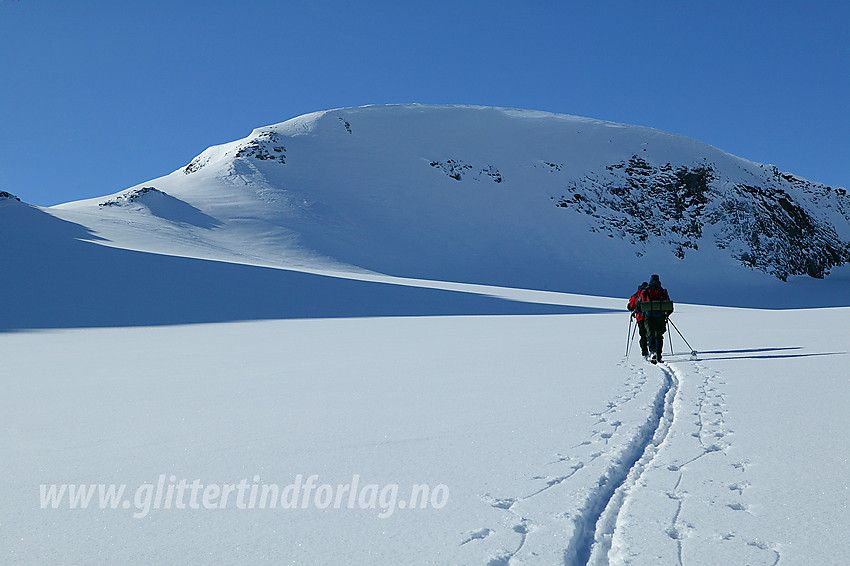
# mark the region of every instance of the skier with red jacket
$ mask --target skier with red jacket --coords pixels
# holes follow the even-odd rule
[[[640,311],[639,306],[641,292],[648,287],[648,282],[643,282],[629,300],[628,305],[628,310],[632,312],[632,315],[635,319],[639,332],[640,338],[639,342],[643,358],[644,357],[648,356],[647,339],[647,335],[645,326],[643,322],[644,317],[644,313]]]
[[[651,361],[655,363],[662,361],[663,336],[666,331],[667,318],[672,310],[672,302],[668,310],[650,309],[642,308],[643,314],[643,322],[647,336],[647,346],[652,356]],[[661,286],[660,277],[653,273],[646,289],[642,290],[639,297],[639,302],[650,304],[649,301],[670,301],[668,291]]]

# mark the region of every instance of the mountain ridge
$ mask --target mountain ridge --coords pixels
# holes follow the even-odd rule
[[[658,271],[696,302],[707,290],[722,284],[745,287],[753,297],[768,288],[775,298],[790,289],[770,282],[826,277],[844,282],[850,256],[850,198],[844,189],[829,187],[733,155],[697,140],[645,127],[535,111],[475,106],[393,105],[325,110],[254,130],[246,138],[208,148],[172,174],[105,197],[61,205],[50,210],[70,217],[80,213],[103,229],[122,219],[147,224],[145,205],[104,207],[98,205],[144,188],[154,188],[209,219],[204,227],[161,216],[156,231],[176,233],[184,240],[283,265],[372,271],[388,275],[617,296],[625,283]],[[151,251],[172,245],[159,242]],[[111,240],[124,237],[113,229]]]

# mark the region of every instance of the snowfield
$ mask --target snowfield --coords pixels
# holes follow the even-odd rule
[[[847,435],[850,429],[846,326],[850,309],[770,311],[684,306],[674,319],[691,344],[706,349],[695,361],[682,352],[657,368],[635,357],[622,361],[626,314],[349,318],[23,332],[2,335],[3,539],[6,563],[224,563],[585,564],[595,536],[611,549],[607,556],[593,555],[594,564],[843,564],[850,553]],[[298,476],[318,475],[316,484],[350,484],[356,474],[364,484],[399,485],[399,500],[406,498],[412,485],[448,486],[449,499],[443,508],[403,509],[346,507],[282,509],[237,508],[234,500],[224,509],[152,509],[140,519],[140,508],[40,508],[40,484],[128,484],[128,495],[145,483],[156,485],[161,474],[204,484],[292,484]],[[646,449],[638,477],[630,477],[630,466]],[[596,520],[613,501],[613,508],[597,533]],[[674,337],[676,352],[689,351]]]
[[[585,163],[586,173],[645,144],[657,162],[704,151],[754,177],[760,167],[696,142],[647,129],[525,111],[404,107],[381,111],[349,109],[302,117],[209,150],[172,175],[108,197],[42,209],[0,195],[0,536],[3,564],[222,564],[707,565],[845,565],[850,557],[850,268],[836,266],[825,280],[794,276],[787,282],[734,262],[722,249],[703,244],[679,259],[657,238],[640,245],[590,230],[589,220],[555,206],[548,197],[564,187],[541,154],[562,143],[563,170]],[[641,360],[636,342],[627,358],[628,296],[655,271],[677,302],[671,330],[659,366]],[[842,201],[833,190],[816,215],[846,238]],[[520,142],[502,152],[475,141],[497,139],[508,123]],[[532,166],[529,172],[503,161],[515,149]],[[559,135],[564,126],[592,139],[588,146]],[[525,174],[548,182],[517,193]],[[368,164],[360,160],[375,151],[395,158]],[[484,114],[493,128],[467,130]],[[398,148],[377,143],[398,130]],[[711,306],[692,301],[708,288]],[[447,134],[457,146],[437,144]]]

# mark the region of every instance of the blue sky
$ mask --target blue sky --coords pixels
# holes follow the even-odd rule
[[[0,0],[0,188],[40,206],[109,194],[168,173],[189,162],[206,147],[244,137],[253,129],[317,110],[357,105],[408,102],[487,105],[536,109],[648,126],[697,138],[732,153],[832,185],[850,187],[850,2],[477,2],[320,2],[301,1],[113,2]]]

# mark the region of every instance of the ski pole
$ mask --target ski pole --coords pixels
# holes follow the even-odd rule
[[[630,339],[632,332],[632,315],[630,314],[629,322],[629,326],[627,332],[627,344],[626,348],[625,357],[628,358],[630,348],[630,344],[631,340]]]
[[[672,343],[672,334],[670,330],[670,327],[668,325],[667,329],[668,337],[668,341],[670,349],[670,355],[674,355],[674,351]],[[669,317],[668,320],[669,322]]]
[[[690,353],[693,356],[697,356],[697,351],[693,349],[681,332],[672,321],[668,319],[671,324],[689,348],[691,348]]]
[[[634,340],[634,336],[637,330],[639,324],[636,320],[634,327],[632,328],[631,335],[627,349],[627,352],[630,353],[631,345],[632,345]],[[628,359],[628,355],[627,353],[627,357]]]

